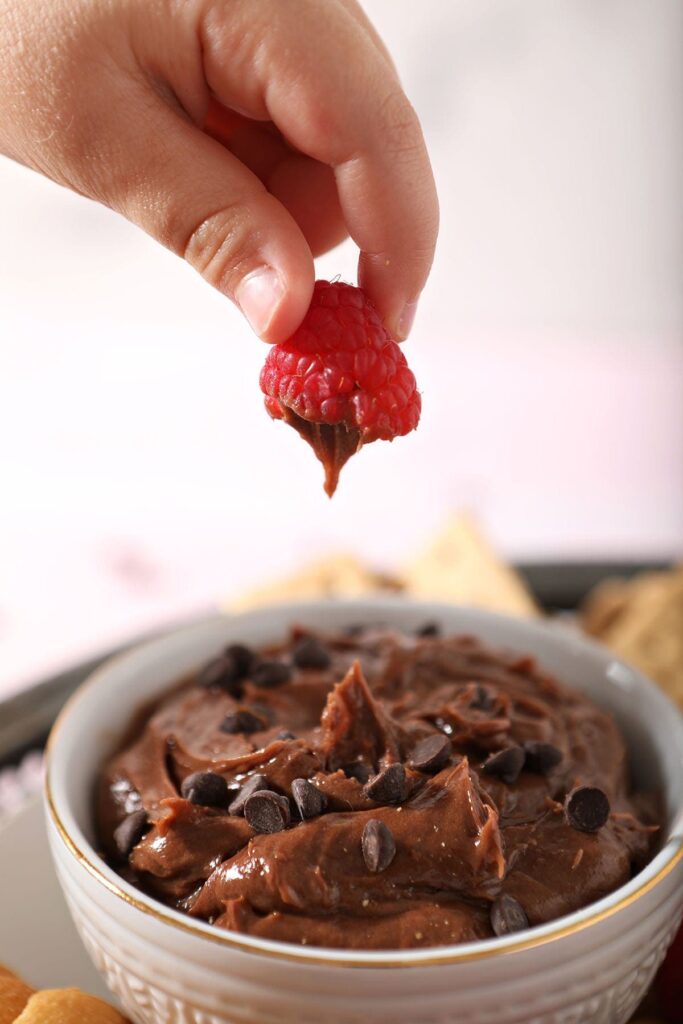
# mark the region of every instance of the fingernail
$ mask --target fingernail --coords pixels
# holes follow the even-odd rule
[[[408,336],[412,327],[416,313],[418,302],[414,301],[405,304],[399,317],[397,331],[399,340],[403,340]]]
[[[280,277],[276,270],[269,266],[264,266],[247,275],[241,282],[236,290],[235,298],[242,312],[257,335],[262,336],[270,324],[283,296],[284,291]]]

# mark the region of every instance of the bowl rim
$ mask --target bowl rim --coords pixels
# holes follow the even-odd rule
[[[520,626],[531,635],[546,635],[552,630],[559,646],[579,648],[608,667],[614,665],[632,675],[678,716],[679,712],[668,696],[643,674],[592,639],[559,630],[556,623],[522,619],[482,609],[397,596],[281,602],[239,613],[223,612],[207,615],[138,644],[112,657],[92,672],[64,704],[50,732],[46,747],[43,794],[48,816],[67,851],[104,889],[130,907],[187,934],[238,951],[306,965],[364,969],[422,967],[475,961],[537,948],[583,931],[625,909],[657,887],[683,861],[683,806],[674,817],[674,833],[646,866],[625,884],[593,903],[545,924],[505,937],[414,950],[361,950],[299,945],[278,940],[263,939],[222,929],[180,913],[144,893],[120,877],[94,849],[75,822],[79,843],[70,833],[59,811],[52,784],[53,755],[64,723],[84,697],[99,684],[100,678],[177,635],[212,622],[235,620],[270,611],[290,611],[293,618],[324,607],[350,610],[371,607],[386,611],[422,608],[431,619],[461,611],[475,615],[494,625],[498,622]]]

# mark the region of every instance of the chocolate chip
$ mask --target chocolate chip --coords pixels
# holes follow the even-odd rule
[[[529,928],[529,921],[523,908],[515,898],[506,894],[502,894],[492,904],[490,910],[490,922],[495,935],[500,937]]]
[[[356,761],[342,767],[342,769],[347,778],[355,779],[362,785],[368,782],[372,774],[370,767],[365,763],[361,761]]]
[[[606,824],[610,813],[610,806],[608,798],[602,790],[596,787],[582,786],[576,788],[569,793],[565,802],[565,814],[570,827],[580,831],[590,833],[597,831]]]
[[[226,715],[220,726],[220,731],[230,734],[250,734],[258,731],[264,729],[264,722],[251,712],[245,709],[240,709]]]
[[[260,773],[249,777],[243,784],[238,793],[229,805],[229,812],[231,815],[240,816],[244,814],[244,809],[246,802],[253,793],[267,789],[268,783],[266,777]]]
[[[237,697],[241,695],[243,681],[250,673],[256,661],[256,654],[248,647],[242,644],[235,643],[228,646],[221,655],[209,662],[199,673],[197,677],[197,684],[203,687],[223,689]]]
[[[451,753],[452,745],[448,737],[442,734],[434,734],[419,741],[415,747],[410,762],[410,766],[418,771],[430,773],[439,771],[447,762]]]
[[[510,784],[516,782],[525,763],[525,752],[521,746],[511,746],[490,755],[481,767],[483,771],[500,779],[503,783]]]
[[[301,669],[324,670],[330,667],[332,660],[330,653],[322,643],[317,639],[313,637],[309,637],[302,640],[296,647],[292,656],[292,660],[296,667]]]
[[[113,832],[113,840],[119,855],[124,859],[128,857],[133,849],[151,827],[145,810],[141,809],[133,812],[123,819]]]
[[[367,868],[371,873],[377,873],[386,869],[394,859],[396,848],[394,838],[388,827],[378,819],[370,819],[364,827],[361,840],[362,855]]]
[[[343,632],[348,636],[353,637],[359,637],[364,638],[365,634],[384,631],[389,628],[387,622],[377,621],[367,621],[363,623],[354,623],[345,628]]]
[[[235,696],[239,696],[241,692],[241,675],[237,672],[234,659],[228,654],[224,653],[204,666],[197,675],[196,681],[199,686],[210,689],[223,689]]]
[[[225,779],[219,774],[208,771],[198,771],[186,777],[180,787],[181,795],[194,804],[223,808],[227,806],[229,799],[229,791]]]
[[[563,759],[563,755],[560,749],[553,744],[537,741],[529,741],[524,744],[525,759],[524,770],[547,776]]]
[[[292,796],[302,820],[318,817],[325,809],[327,802],[325,794],[307,779],[300,778],[293,780],[291,786]]]
[[[278,687],[289,681],[291,674],[291,670],[290,666],[282,662],[271,660],[266,660],[259,663],[253,670],[250,677],[253,684],[260,688],[269,689]]]
[[[364,786],[364,794],[378,804],[400,804],[404,798],[405,788],[405,771],[403,765],[399,763],[394,763],[383,769]]]
[[[270,834],[284,830],[290,822],[290,808],[288,798],[268,790],[260,790],[249,796],[244,805],[244,815],[248,823],[257,833]]]
[[[476,710],[489,711],[493,709],[495,702],[495,695],[490,688],[477,683],[472,699],[470,701],[470,707]]]
[[[440,635],[441,631],[440,625],[436,622],[432,621],[428,621],[421,626],[416,630],[416,636],[421,637],[435,637]]]
[[[247,709],[262,720],[262,728],[269,727],[274,724],[275,714],[273,708],[266,704],[256,701],[250,701]]]
[[[284,741],[289,740],[295,740],[296,738],[295,734],[288,730],[282,730],[277,733],[275,739]]]
[[[347,636],[354,637],[358,636],[362,634],[366,628],[364,624],[355,623],[348,626],[344,629],[344,632]]]
[[[244,644],[235,643],[228,646],[224,652],[224,656],[231,659],[236,672],[240,678],[244,678],[249,675],[257,660],[257,655],[253,650]]]
[[[519,674],[527,675],[534,671],[536,666],[536,662],[534,657],[529,655],[522,655],[510,663],[510,670]]]

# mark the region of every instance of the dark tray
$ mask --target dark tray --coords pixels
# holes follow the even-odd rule
[[[545,562],[521,563],[515,567],[525,579],[540,605],[547,611],[576,610],[592,588],[605,579],[611,577],[629,578],[645,571],[661,571],[671,568],[671,562],[663,561],[642,561],[620,562],[616,561],[584,562]]]
[[[89,674],[113,655],[149,637],[149,633],[117,648],[107,650],[67,670],[36,683],[10,699],[0,703],[0,767],[19,762],[27,751],[43,747],[50,729],[59,711],[67,699]],[[520,564],[516,567],[528,583],[540,605],[547,611],[573,611],[578,607],[589,590],[600,581],[609,576],[629,577],[641,571],[666,568],[666,563],[640,562],[540,562]]]

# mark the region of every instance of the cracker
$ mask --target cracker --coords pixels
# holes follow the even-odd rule
[[[401,590],[401,582],[393,577],[372,571],[351,555],[340,553],[310,563],[298,572],[248,592],[230,603],[230,610],[241,610],[271,603],[327,597],[353,597],[365,594]]]
[[[0,966],[0,1024],[13,1024],[33,994],[34,990],[6,968]]]
[[[46,990],[33,994],[25,1007],[13,1024],[129,1024],[126,1018],[108,1004],[75,988],[70,989]]]
[[[514,570],[501,561],[481,535],[472,520],[463,514],[453,518],[423,553],[405,569],[404,578],[407,591],[414,596],[489,609],[521,616],[537,615],[539,610],[523,580]]]

